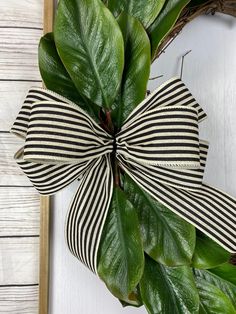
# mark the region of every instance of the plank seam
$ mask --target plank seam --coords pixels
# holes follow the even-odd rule
[[[24,186],[20,185],[0,185],[0,188],[8,188],[8,187],[12,188],[16,187],[27,188],[35,188],[33,186],[27,185],[22,185]]]
[[[40,284],[36,283],[34,284],[12,284],[0,285],[1,289],[3,287],[24,287],[33,286],[37,286]]]
[[[42,32],[43,28],[38,27],[34,27],[20,26],[0,26],[0,29],[5,29],[3,28],[8,29],[24,29],[37,30],[41,30]]]
[[[22,79],[0,79],[0,81],[7,82],[40,82],[41,84],[42,80],[38,80],[24,79],[26,80]]]
[[[3,238],[38,238],[40,237],[39,234],[37,235],[11,235],[1,236],[0,234],[0,239]]]

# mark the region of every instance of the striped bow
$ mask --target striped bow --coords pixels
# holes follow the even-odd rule
[[[236,200],[227,194],[206,184],[202,183],[208,148],[208,143],[199,139],[198,124],[207,116],[180,79],[173,78],[162,85],[137,106],[129,116],[114,138],[102,128],[86,113],[75,104],[59,95],[51,91],[39,88],[31,88],[10,132],[25,138],[25,146],[15,154],[16,161],[39,192],[48,195],[57,192],[75,180],[80,178],[80,183],[71,203],[67,216],[66,227],[66,235],[68,247],[73,254],[95,273],[97,272],[97,254],[103,228],[106,218],[113,191],[113,179],[111,154],[114,154],[120,166],[135,182],[155,199],[163,204],[217,242],[230,252],[236,252]]]

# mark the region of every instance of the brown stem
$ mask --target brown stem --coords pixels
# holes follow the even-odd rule
[[[110,111],[106,111],[106,120],[108,128],[112,135],[114,132],[114,127],[112,121],[111,115],[111,111],[109,110]]]
[[[99,114],[100,126],[105,130],[108,132],[109,132],[108,126],[107,125],[104,121],[100,113]]]
[[[115,163],[114,168],[114,183],[116,187],[120,187],[120,171],[119,166],[116,158],[114,162]]]
[[[230,264],[236,265],[236,254],[232,254],[231,258],[230,259]]]

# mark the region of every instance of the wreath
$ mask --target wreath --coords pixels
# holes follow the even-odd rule
[[[118,0],[60,0],[55,19],[54,31],[41,38],[39,46],[39,65],[42,78],[48,90],[31,89],[12,129],[13,132],[26,138],[25,148],[16,154],[17,161],[41,194],[51,194],[78,178],[83,177],[68,214],[66,230],[67,242],[71,252],[102,279],[112,294],[125,306],[145,306],[150,314],[194,313],[231,314],[236,313],[236,269],[234,265],[235,235],[233,239],[236,200],[226,194],[206,185],[202,194],[194,194],[201,178],[206,159],[207,143],[196,140],[196,129],[205,114],[183,82],[177,78],[171,79],[146,98],[151,63],[161,54],[187,23],[200,14],[213,14],[218,11],[236,16],[236,1],[166,0]],[[225,207],[221,219],[216,228],[197,220],[197,210],[194,217],[188,216],[199,196],[213,213],[212,221],[217,213],[212,208]],[[149,144],[151,136],[159,137],[161,132],[165,141],[157,155]],[[181,141],[175,141],[183,127],[187,135],[181,135]],[[102,151],[103,156],[87,161],[87,155],[100,156]],[[93,207],[102,203],[101,212],[97,213]],[[89,224],[93,225],[87,234],[82,233]],[[80,151],[79,162],[72,156]],[[79,220],[77,214],[78,206],[82,207]],[[86,212],[83,207],[85,203],[91,205]],[[64,142],[61,148],[57,146],[62,137]],[[75,137],[79,138],[79,144],[73,145]],[[225,221],[226,227],[217,229]],[[189,192],[185,191],[184,184],[188,185]],[[227,215],[233,215],[230,223]],[[172,127],[166,131],[166,124]]]

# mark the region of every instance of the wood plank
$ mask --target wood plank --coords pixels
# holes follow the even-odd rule
[[[27,92],[31,86],[41,86],[41,82],[11,82],[7,81],[9,82],[1,82],[0,85],[0,131],[9,131],[15,118],[19,111],[22,105]]]
[[[18,314],[36,314],[37,312],[38,304],[38,286],[29,286],[7,287],[1,287],[0,285],[0,313],[5,314],[5,313]]]
[[[22,141],[5,132],[9,129],[20,107],[25,94],[32,83],[24,82],[32,80],[41,82],[38,66],[37,50],[39,39],[42,34],[42,18],[43,0],[20,0],[10,0],[0,3],[0,82],[0,117],[0,184],[8,187],[0,187],[0,304],[0,313],[33,314],[38,313],[38,301],[39,297],[37,285],[39,281],[39,237],[31,237],[31,235],[39,235],[39,196],[33,188],[12,187],[7,185],[31,186],[29,181],[20,170],[13,158],[15,151],[22,145]]]
[[[44,4],[43,29],[44,34],[49,33],[47,32],[52,32],[53,30],[54,16],[56,4],[59,1],[55,0],[44,0]]]
[[[51,196],[41,196],[40,199],[40,252],[39,275],[39,314],[47,314],[49,305],[49,269],[50,247],[50,213],[51,209],[50,204]]]
[[[42,28],[43,3],[43,0],[8,0],[6,1],[0,1],[0,27],[10,26],[13,27],[29,27]]]
[[[12,134],[8,133],[0,133],[0,148],[1,146],[0,153],[0,186],[7,186],[11,185],[18,186],[32,186],[29,180],[24,174],[19,167],[15,161],[13,157],[15,153],[22,145],[23,141]]]
[[[41,196],[40,199],[40,263],[39,268],[40,266],[39,281],[39,307],[38,314],[47,314],[49,309],[49,272],[50,238],[50,211],[51,209],[50,204],[50,200],[51,200],[50,196]],[[44,34],[53,30],[53,26],[55,3],[57,1],[51,0],[44,0]]]
[[[38,279],[38,272],[39,264],[38,266],[39,254],[39,237],[22,237],[16,238],[12,238],[0,238],[0,248],[1,246],[0,255],[0,281],[1,285],[8,285],[37,284],[39,280]]]
[[[2,236],[39,235],[39,223],[40,218],[39,213],[39,195],[34,188],[10,187],[0,187],[0,237]]]
[[[38,60],[37,55],[39,39],[42,34],[42,30],[32,29],[24,29],[4,28],[0,28],[1,47],[0,48],[0,80],[41,80],[39,71],[38,66]]]

